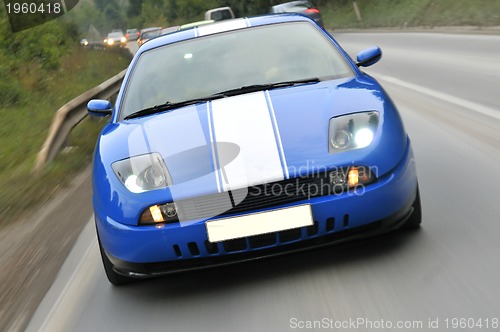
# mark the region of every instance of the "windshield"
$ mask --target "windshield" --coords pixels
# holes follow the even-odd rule
[[[108,38],[119,38],[123,37],[123,33],[119,32],[114,32],[109,34],[108,33]]]
[[[159,28],[158,30],[148,31],[143,33],[142,36],[143,39],[150,39],[156,37],[160,35],[161,31]]]
[[[136,63],[128,81],[121,109],[121,119],[140,110],[169,102],[174,103],[192,99],[203,98],[219,92],[251,85],[271,84],[279,82],[301,80],[316,77],[322,80],[350,77],[355,75],[344,59],[326,37],[312,25],[306,22],[270,25],[238,30],[192,39],[158,48],[143,53]]]

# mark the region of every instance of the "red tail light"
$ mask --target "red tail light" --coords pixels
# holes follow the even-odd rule
[[[305,13],[311,13],[309,14],[315,13],[319,13],[319,10],[315,8],[311,8],[306,10],[305,9]]]

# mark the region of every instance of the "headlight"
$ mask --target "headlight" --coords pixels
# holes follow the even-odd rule
[[[142,155],[133,157],[113,163],[112,168],[114,172],[127,189],[134,193],[139,193],[156,189],[165,188],[171,184],[171,179],[165,164],[159,153],[152,153],[150,154]]]
[[[329,130],[329,153],[337,153],[356,149],[363,148],[371,144],[377,132],[379,121],[379,113],[375,111],[371,111],[369,112],[363,112],[345,115],[333,118],[330,119]]]
[[[108,45],[113,45],[114,44],[114,40],[112,39],[108,39],[107,41]]]
[[[120,41],[122,42],[120,43],[126,43],[127,41],[126,37],[122,37]]]

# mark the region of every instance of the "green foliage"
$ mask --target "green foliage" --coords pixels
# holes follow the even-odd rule
[[[111,29],[118,28],[124,29],[125,23],[125,13],[124,8],[120,6],[116,0],[109,0],[105,2],[108,3],[107,4],[103,11],[105,16],[107,20],[108,25]]]
[[[5,105],[13,105],[19,103],[23,100],[23,91],[22,87],[18,81],[14,80],[10,80],[0,79],[0,106]],[[4,78],[8,77],[12,77],[12,68],[11,64],[9,60],[5,59],[6,56],[0,55],[0,77]]]
[[[234,15],[242,16],[246,16],[257,15],[261,14],[268,13],[271,6],[278,3],[287,1],[277,1],[273,2],[268,0],[250,0],[246,1],[230,0],[220,1],[221,3],[223,2],[225,6],[230,6],[236,14]]]
[[[105,16],[104,11],[99,10],[94,3],[90,2],[85,2],[80,4],[77,8],[71,11],[64,16],[64,19],[76,25],[82,37],[87,37],[87,34],[91,26],[93,26],[102,34],[108,31],[110,31],[107,20]]]
[[[15,105],[21,104],[29,98],[32,89],[42,91],[46,82],[45,78],[49,72],[60,69],[61,59],[75,44],[78,37],[78,32],[75,25],[61,19],[58,19],[30,29],[15,33],[14,34],[10,28],[4,7],[0,5],[0,78],[0,106]]]
[[[9,222],[13,222],[18,214],[35,204],[48,200],[56,188],[69,182],[79,170],[87,165],[91,158],[97,135],[101,124],[86,120],[73,131],[69,144],[73,146],[70,152],[61,154],[42,174],[35,176],[31,172],[36,156],[48,134],[49,128],[55,112],[60,107],[73,98],[94,87],[126,68],[130,61],[130,55],[126,55],[118,50],[114,52],[90,50],[83,50],[77,46],[72,46],[60,60],[59,70],[47,70],[19,60],[17,72],[13,73],[3,65],[4,58],[0,56],[0,76],[7,70],[9,80],[0,80],[0,99],[3,89],[15,84],[19,85],[23,100],[23,104],[0,105],[0,115],[2,119],[0,126],[0,204],[0,227]],[[45,89],[40,89],[40,82],[44,83]]]
[[[129,0],[129,5],[126,13],[128,18],[129,16],[130,18],[140,16],[142,12],[142,0]]]
[[[23,61],[33,61],[39,63],[44,69],[57,69],[59,65],[59,60],[67,51],[69,47],[74,44],[78,37],[77,31],[73,25],[60,20],[55,20],[34,28],[26,30],[13,34],[8,50],[16,57]]]

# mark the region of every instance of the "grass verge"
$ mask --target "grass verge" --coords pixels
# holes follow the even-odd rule
[[[500,1],[496,0],[378,0],[355,0],[359,9],[362,21],[358,21],[353,6],[354,1],[348,0],[341,1],[323,1],[320,7],[326,27],[331,29],[348,28],[398,27],[411,27],[422,26],[426,27],[445,26],[458,26],[469,25],[482,27],[500,25]]]
[[[24,68],[19,68],[16,77],[24,89],[25,96],[20,104],[0,109],[1,122],[0,127],[0,196],[0,228],[14,221],[23,214],[49,200],[58,188],[65,186],[75,175],[89,163],[97,136],[103,123],[93,121],[87,117],[84,121],[74,128],[69,142],[70,146],[67,152],[61,154],[38,175],[33,175],[32,170],[37,154],[47,136],[55,111],[70,100],[111,77],[127,67],[131,57],[122,52],[87,50],[76,48],[63,58],[61,68],[56,71],[47,73],[36,66],[28,64]]]

